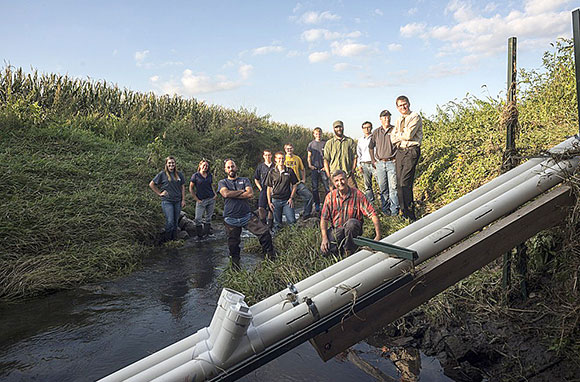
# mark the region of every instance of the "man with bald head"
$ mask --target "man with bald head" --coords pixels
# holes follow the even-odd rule
[[[235,163],[232,159],[227,159],[224,163],[224,170],[228,177],[218,182],[218,191],[225,199],[223,212],[225,229],[227,234],[229,251],[234,266],[239,268],[241,235],[242,228],[245,228],[258,237],[260,243],[264,252],[268,258],[273,259],[275,255],[271,236],[268,227],[252,211],[248,202],[253,198],[253,190],[249,179],[244,177],[238,177],[238,169]]]

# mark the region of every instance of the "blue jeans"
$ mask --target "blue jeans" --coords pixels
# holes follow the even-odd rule
[[[395,161],[383,161],[379,160],[375,162],[376,168],[375,172],[380,192],[381,206],[383,213],[395,216],[398,215],[399,207],[399,202],[397,192],[397,179]]]
[[[165,226],[165,232],[169,235],[170,239],[175,239],[176,236],[181,209],[181,201],[174,202],[168,201],[162,201],[162,209],[166,219]]]
[[[274,209],[273,213],[275,228],[278,229],[281,227],[282,221],[282,213],[285,216],[288,224],[295,224],[296,220],[294,208],[290,207],[288,200],[284,200],[272,198],[272,204],[274,205]]]
[[[312,194],[305,185],[304,183],[300,182],[299,182],[297,186],[296,194],[305,202],[303,210],[303,216],[307,216],[311,215],[312,209],[313,200],[313,196]]]
[[[361,163],[362,173],[363,173],[364,189],[364,193],[369,202],[374,202],[374,195],[372,187],[372,177],[376,176],[376,172],[374,168],[371,163]]]
[[[195,217],[195,225],[210,224],[211,220],[214,210],[215,206],[215,198],[209,198],[196,202]]]
[[[311,179],[313,199],[313,203],[317,211],[319,211],[321,202],[319,192],[319,184],[323,185],[324,192],[325,194],[329,192],[328,178],[324,169],[315,169],[317,170],[312,170],[311,175]]]

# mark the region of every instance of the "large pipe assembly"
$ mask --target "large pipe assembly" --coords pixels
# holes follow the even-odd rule
[[[203,328],[193,335],[103,378],[101,382],[120,381],[202,381],[210,379],[281,341],[291,335],[352,302],[354,290],[358,296],[362,296],[407,271],[412,263],[394,258],[384,253],[361,250],[339,262],[249,307],[245,303],[243,294],[227,289],[223,290],[209,327]],[[380,241],[417,251],[416,265],[434,256],[556,185],[577,168],[580,160],[578,156],[558,161],[551,158],[535,158],[498,177],[468,194],[385,238]],[[580,147],[579,137],[575,136],[563,142],[549,151],[554,154],[559,154]]]

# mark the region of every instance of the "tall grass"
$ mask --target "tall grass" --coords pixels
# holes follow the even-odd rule
[[[0,201],[0,300],[11,300],[40,294],[126,273],[138,266],[142,257],[146,255],[163,223],[159,201],[147,187],[148,182],[162,167],[164,158],[171,154],[177,157],[179,167],[188,177],[196,170],[198,161],[205,157],[214,163],[213,170],[217,179],[223,175],[223,158],[235,158],[244,176],[251,176],[264,148],[281,149],[286,141],[293,141],[303,155],[311,132],[298,126],[274,122],[247,109],[234,110],[208,105],[197,100],[134,92],[106,82],[71,78],[65,75],[29,73],[7,65],[0,73],[0,158],[4,169],[0,190],[4,197]],[[190,199],[186,211],[193,215],[193,205]]]
[[[505,102],[501,96],[484,99],[469,96],[462,100],[451,102],[439,107],[435,116],[424,116],[424,137],[420,162],[415,183],[415,196],[422,214],[430,213],[478,187],[500,174],[502,156],[505,145],[505,133],[500,121]],[[543,68],[535,71],[522,71],[522,85],[518,94],[520,119],[518,146],[520,156],[525,157],[538,154],[577,132],[578,124],[575,106],[574,78],[572,54],[569,41],[563,40],[557,42],[554,50],[545,54]],[[239,290],[254,300],[266,297],[285,287],[285,282],[290,278],[295,282],[320,270],[322,265],[312,260],[312,251],[319,253],[319,232],[314,229],[281,235],[274,243],[281,252],[280,258],[272,264],[264,265],[251,272],[227,272],[223,281],[226,286]],[[402,227],[405,223],[396,219],[382,219],[383,233],[387,234]],[[365,227],[366,237],[373,237],[372,227],[367,220]],[[257,250],[256,243],[251,241],[249,250]],[[569,261],[573,264],[578,264],[577,256]],[[531,251],[532,264],[537,253]],[[291,265],[293,272],[286,269],[286,265]],[[280,271],[272,272],[277,267]]]

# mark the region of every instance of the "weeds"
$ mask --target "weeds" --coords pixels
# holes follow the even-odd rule
[[[55,74],[26,73],[7,65],[0,73],[0,159],[4,166],[3,180],[0,184],[0,191],[4,196],[0,201],[0,300],[12,300],[36,295],[126,273],[136,268],[154,241],[163,222],[159,201],[152,194],[146,185],[162,167],[163,159],[170,154],[176,156],[180,167],[188,176],[194,172],[200,159],[204,157],[215,163],[213,171],[218,179],[222,173],[221,161],[226,157],[235,157],[243,176],[251,176],[263,148],[281,147],[291,139],[303,155],[312,133],[300,127],[270,122],[267,116],[261,117],[246,109],[231,110],[190,99],[132,92],[107,83],[76,79]],[[191,202],[185,210],[193,214]]]

